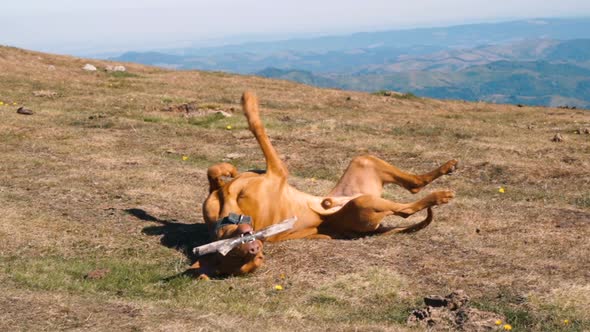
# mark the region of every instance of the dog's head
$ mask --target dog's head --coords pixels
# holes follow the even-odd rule
[[[201,258],[193,265],[191,273],[201,275],[212,277],[220,275],[242,275],[252,272],[262,265],[264,260],[263,250],[263,243],[259,240],[255,240],[249,242],[243,243],[235,247],[224,256],[219,253],[212,254]],[[251,225],[247,224],[232,224],[224,226],[217,231],[216,235],[217,239],[235,238],[244,235],[249,235],[254,231]]]
[[[224,256],[219,257],[219,270],[220,274],[237,275],[249,273],[261,266],[264,260],[263,250],[263,243],[259,240],[253,240],[253,241],[240,244],[234,248]],[[254,232],[252,226],[248,224],[240,224],[236,225],[228,225],[219,230],[218,238],[232,238],[245,235],[249,235]]]

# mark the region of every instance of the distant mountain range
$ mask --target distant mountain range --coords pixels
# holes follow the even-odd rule
[[[429,97],[554,106],[566,105],[590,108],[590,19],[545,19],[422,29],[364,33],[342,36],[237,45],[203,49],[182,49],[170,50],[166,53],[152,52],[128,52],[112,60],[134,62],[171,68],[213,70],[258,75],[271,78],[286,79],[319,86],[366,91],[395,90]]]
[[[397,63],[377,66],[350,74],[315,74],[309,71],[268,68],[258,72],[259,76],[291,80],[317,86],[366,91],[389,90],[411,92],[417,95],[443,99],[481,100],[490,102],[554,106],[575,106],[583,108],[590,108],[590,39],[559,42],[552,40],[526,41],[521,44],[511,44],[503,47],[499,46],[481,47],[473,49],[440,52],[432,55],[414,57],[406,56]],[[522,47],[525,45],[536,45],[537,47]]]

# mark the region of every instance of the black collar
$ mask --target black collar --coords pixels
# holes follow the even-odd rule
[[[219,219],[216,223],[215,230],[215,234],[214,232],[215,236],[221,228],[228,225],[232,225],[247,224],[252,225],[252,219],[250,216],[244,215],[239,215],[234,213],[230,213],[229,215],[223,218]]]

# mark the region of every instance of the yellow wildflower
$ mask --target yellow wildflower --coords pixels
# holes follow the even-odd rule
[[[1,100],[0,102],[0,106],[3,106],[4,104]]]
[[[566,319],[563,321],[564,325],[568,325],[569,323],[569,321],[570,320]]]
[[[285,279],[286,277],[284,273],[281,273],[279,277],[281,279]]]
[[[280,291],[284,289],[283,288],[281,285],[275,285],[274,288],[276,291]]]
[[[13,106],[16,106],[18,104],[15,102],[13,102]]]
[[[495,322],[495,326],[496,325],[498,326],[502,324],[502,320],[496,320]]]
[[[497,190],[501,193],[505,193],[505,188],[501,187]]]
[[[512,330],[512,326],[509,324],[505,324],[503,327],[504,330],[508,331]]]
[[[316,180],[315,176],[314,178],[313,176],[311,179],[312,182],[315,182]]]
[[[186,161],[190,158],[188,156],[184,155],[183,154],[182,159],[184,161]]]
[[[231,125],[227,125],[226,128],[226,130],[231,130],[232,128],[232,126]]]

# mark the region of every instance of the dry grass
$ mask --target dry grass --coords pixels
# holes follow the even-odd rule
[[[573,134],[576,129],[590,126],[589,112],[394,97],[314,88],[287,82],[218,73],[168,71],[126,63],[130,74],[114,76],[104,72],[88,73],[80,69],[88,60],[49,55],[2,47],[0,51],[0,190],[0,303],[0,330],[113,329],[134,330],[354,330],[405,330],[404,319],[411,308],[419,305],[421,296],[463,288],[478,306],[504,314],[517,330],[590,330],[588,282],[590,278],[590,136]],[[424,192],[449,187],[459,194],[452,204],[435,210],[435,222],[425,230],[410,236],[373,237],[350,241],[292,241],[266,246],[267,265],[251,276],[202,282],[176,276],[190,263],[182,251],[203,239],[200,206],[207,192],[205,170],[208,165],[222,160],[231,153],[240,153],[230,161],[242,168],[263,167],[263,157],[241,116],[193,118],[157,111],[168,105],[192,101],[225,109],[239,108],[239,96],[244,89],[255,89],[260,97],[269,134],[294,175],[290,181],[300,189],[317,194],[326,193],[354,155],[371,152],[404,169],[423,173],[451,157],[463,161],[458,174],[437,181]],[[386,197],[404,202],[416,196],[388,187]],[[110,272],[100,280],[84,279],[87,272],[106,267]],[[36,112],[32,117],[16,114],[16,107],[24,105]],[[566,138],[561,144],[549,141],[557,131]],[[50,98],[34,96],[35,91],[55,91]],[[275,284],[283,285],[284,291],[274,291]],[[100,68],[107,62],[91,61]],[[393,218],[387,223],[401,223]]]

